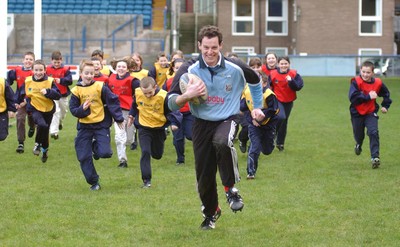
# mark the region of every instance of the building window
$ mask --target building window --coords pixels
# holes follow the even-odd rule
[[[378,36],[382,35],[382,0],[359,0],[359,13],[360,17],[359,28],[359,35],[364,36]]]
[[[266,6],[266,35],[271,36],[281,36],[288,35],[288,0],[268,0]]]
[[[238,55],[238,57],[244,61],[245,63],[249,63],[248,62],[251,57],[256,55],[254,47],[234,47],[236,46],[232,47],[232,52]]]
[[[286,56],[288,55],[288,48],[282,47],[267,47],[265,50],[265,54],[269,53],[273,53],[277,55],[277,57]]]
[[[359,67],[364,61],[368,60],[374,63],[375,67],[378,61],[381,59],[380,57],[382,53],[382,49],[374,48],[360,48],[358,52],[359,56],[359,62],[358,60]]]
[[[214,9],[213,0],[204,0],[200,1],[194,1],[194,8],[195,6],[194,12],[200,14],[212,14],[214,13]]]
[[[233,0],[232,3],[232,14],[233,12],[232,21],[232,29],[233,35],[244,35],[242,36],[254,35],[254,0]]]

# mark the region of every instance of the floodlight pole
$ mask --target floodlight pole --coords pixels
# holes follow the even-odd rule
[[[1,39],[0,44],[0,77],[6,77],[7,69],[7,43],[8,35],[5,35],[5,37]],[[2,20],[0,23],[0,30],[4,30],[3,34],[8,32],[7,25],[8,17],[7,15],[8,1],[0,1],[0,16],[3,16]]]
[[[35,0],[34,3],[34,49],[35,57],[38,59],[42,59],[42,0]]]
[[[172,0],[171,7],[171,21],[172,39],[172,51],[178,50],[177,49],[178,45],[177,38],[177,1],[180,1],[178,0]]]

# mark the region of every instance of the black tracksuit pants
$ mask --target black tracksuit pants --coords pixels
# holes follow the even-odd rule
[[[233,143],[235,137],[237,133],[238,123],[236,116],[223,121],[208,121],[196,118],[193,125],[193,146],[195,161],[195,169],[198,188],[198,192],[204,208],[203,213],[207,216],[213,216],[218,206],[218,196],[216,180],[217,167],[221,177],[222,185],[232,187],[239,179],[237,153]]]

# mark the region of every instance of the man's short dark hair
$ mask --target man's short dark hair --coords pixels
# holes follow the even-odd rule
[[[204,37],[211,38],[218,37],[218,43],[221,44],[223,40],[223,36],[218,27],[210,25],[209,25],[202,27],[198,34],[198,42],[201,43]]]

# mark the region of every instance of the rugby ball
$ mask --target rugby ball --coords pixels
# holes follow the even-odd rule
[[[197,76],[193,74],[189,73],[184,73],[180,78],[179,83],[180,89],[182,93],[185,93],[186,92],[189,81],[192,79],[194,84],[196,84],[200,83],[204,84],[204,82]],[[201,104],[206,102],[208,98],[208,96],[207,87],[205,91],[205,95],[194,98],[191,100],[190,101],[195,104]]]

